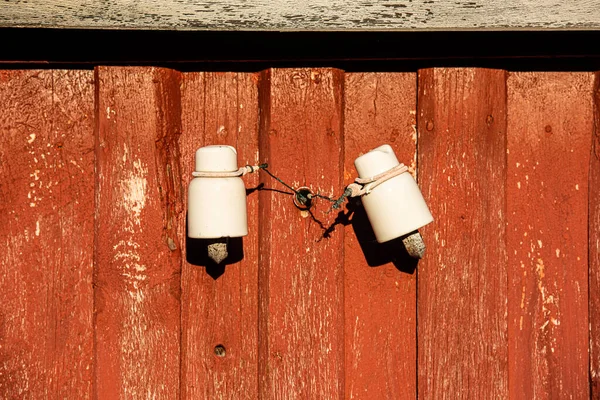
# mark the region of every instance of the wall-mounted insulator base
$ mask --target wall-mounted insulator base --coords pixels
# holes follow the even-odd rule
[[[207,248],[208,252],[208,257],[213,260],[217,264],[219,264],[225,260],[228,256],[227,242],[227,238],[220,238],[222,239],[217,239],[212,243],[208,244]]]
[[[420,234],[417,230],[402,237],[402,241],[407,251],[410,256],[417,259],[421,259],[424,255],[426,247]]]
[[[312,204],[312,198],[313,194],[311,190],[307,187],[300,187],[297,192],[294,196],[294,203],[299,209],[303,210],[307,210],[311,208]]]

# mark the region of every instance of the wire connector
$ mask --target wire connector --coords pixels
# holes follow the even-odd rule
[[[348,185],[340,198],[334,202],[332,209],[339,209],[346,198],[367,195],[376,187],[389,180],[408,171],[408,167],[402,163],[387,171],[369,178],[356,178],[354,182]]]

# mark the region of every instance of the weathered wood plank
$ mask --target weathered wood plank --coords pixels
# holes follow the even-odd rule
[[[89,71],[4,71],[0,72],[0,219],[0,239],[3,249],[0,259],[0,399],[87,398],[92,397],[93,363],[93,290],[92,286],[94,241],[93,233],[94,197],[93,74]]]
[[[177,398],[179,393],[180,357],[180,281],[181,253],[178,247],[177,229],[178,215],[181,211],[181,182],[177,144],[180,128],[179,74],[169,70],[149,68],[113,68],[101,67],[96,69],[96,117],[98,136],[97,152],[96,269],[96,388],[99,397],[115,399]]]
[[[254,399],[258,397],[257,377],[258,357],[258,193],[253,192],[248,195],[248,236],[243,238],[243,259],[239,260],[230,248],[233,258],[226,261],[224,269],[207,262],[207,257],[197,257],[202,252],[201,241],[187,241],[187,261],[182,265],[182,398],[187,399],[214,398],[237,399]],[[183,181],[189,182],[194,166],[194,154],[198,147],[214,144],[227,144],[237,148],[239,165],[256,165],[258,161],[258,91],[256,74],[232,73],[185,73],[182,92],[182,123],[183,133],[180,139]],[[243,178],[248,189],[258,186],[258,174],[251,174]],[[185,246],[185,216],[183,213],[179,222],[181,247]],[[224,354],[217,355],[219,345],[224,347]]]
[[[589,292],[590,344],[590,363],[591,395],[592,399],[600,398],[600,72],[596,72],[595,76],[594,91],[594,114],[595,122],[590,163],[589,194],[589,274]]]
[[[422,230],[428,251],[418,267],[418,397],[437,399],[449,394],[462,398],[508,398],[506,301],[505,192],[506,166],[505,144],[506,140],[506,80],[504,71],[477,69],[432,69],[419,71],[418,92],[418,180],[435,220]]]
[[[600,29],[600,2],[596,0],[582,0],[575,2],[552,0],[511,0],[500,2],[477,0],[442,1],[420,0],[392,3],[385,1],[359,0],[340,0],[309,2],[289,2],[284,0],[247,2],[243,0],[219,1],[168,0],[164,1],[150,0],[133,3],[127,0],[113,0],[109,2],[99,2],[87,0],[30,0],[26,1],[4,2],[0,5],[0,26],[7,27],[97,28],[207,30],[271,30],[280,31],[367,30],[436,30],[560,29]]]
[[[328,235],[325,230],[335,219],[335,213],[325,214],[331,204],[318,198],[310,213],[296,208],[290,195],[271,190],[261,190],[259,216],[260,220],[259,315],[259,393],[262,398],[320,398],[333,399],[343,397],[344,377],[343,230],[337,230]],[[337,70],[325,69],[276,69],[261,73],[260,92],[261,124],[260,129],[260,158],[269,163],[272,172],[295,187],[307,185],[313,191],[329,196],[342,190],[343,142],[343,73]],[[262,173],[261,180],[266,189],[286,190],[282,185]]]
[[[592,101],[593,73],[511,73],[508,79],[507,188],[507,230],[509,291],[508,300],[509,324],[509,371],[510,395],[515,398],[532,398],[541,399],[563,397],[589,399],[588,338],[588,171],[590,163],[590,147],[593,128]]]
[[[345,388],[346,398],[355,399],[385,398],[390,399],[410,399],[416,397],[416,274],[410,274],[414,268],[414,262],[402,251],[403,245],[400,240],[381,244],[377,243],[363,208],[355,208],[350,202],[346,214],[352,210],[351,225],[346,228],[344,252],[345,278]],[[416,123],[416,73],[353,73],[345,75],[345,103],[344,140],[345,162],[344,178],[345,184],[351,183],[356,176],[354,159],[371,149],[385,143],[392,144],[399,160],[414,168],[416,159],[416,136],[414,127]]]

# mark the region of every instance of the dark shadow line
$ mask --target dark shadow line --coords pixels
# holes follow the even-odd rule
[[[257,191],[263,191],[274,192],[293,196],[294,194],[295,193],[288,192],[278,189],[265,187],[265,183],[261,183],[255,187],[246,189],[246,195],[248,196],[252,194]]]

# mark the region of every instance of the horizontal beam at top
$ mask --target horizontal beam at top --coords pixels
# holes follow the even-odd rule
[[[221,30],[234,31],[245,30],[278,31],[346,31],[483,30],[600,30],[600,0],[561,1],[557,0],[507,0],[500,2],[481,0],[409,0],[390,1],[354,0],[303,0],[299,1],[277,0],[148,0],[137,1],[127,0],[112,0],[99,2],[91,0],[7,0],[0,5],[0,27],[40,27],[108,29],[199,30]]]
[[[442,32],[303,32],[175,31],[74,29],[25,28],[0,28],[0,67],[13,69],[26,68],[90,68],[94,65],[161,65],[189,71],[258,71],[273,67],[306,67],[315,66],[334,67],[349,71],[411,71],[434,66],[446,66],[481,67],[514,70],[544,70],[589,71],[600,70],[600,39],[600,31],[491,31],[473,33],[464,31]],[[73,45],[73,38],[77,38],[77,45]]]

